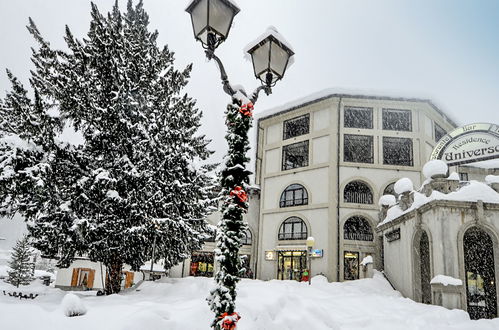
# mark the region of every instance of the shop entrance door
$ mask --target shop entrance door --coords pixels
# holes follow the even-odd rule
[[[306,251],[278,251],[278,279],[283,280],[292,280],[301,281],[303,271],[307,268],[306,264],[307,260]]]
[[[489,318],[493,318],[497,316],[497,302],[495,278],[495,272],[493,243],[491,237],[484,231],[474,226],[466,232],[464,236],[464,254],[466,281],[467,297],[467,310],[471,319]]]
[[[355,280],[359,279],[359,254],[360,253],[356,252],[345,251],[344,254],[344,280]]]

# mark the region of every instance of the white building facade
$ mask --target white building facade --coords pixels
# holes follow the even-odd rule
[[[378,223],[378,212],[377,201],[384,193],[391,191],[394,182],[401,177],[407,177],[417,184],[421,183],[421,168],[429,157],[437,140],[457,125],[428,100],[341,94],[332,93],[313,100],[293,105],[276,112],[260,117],[257,123],[258,130],[255,180],[261,191],[260,197],[258,255],[255,277],[263,280],[276,279],[291,279],[300,280],[308,267],[306,263],[306,239],[310,236],[315,238],[314,255],[311,265],[311,275],[323,274],[331,281],[353,280],[365,276],[361,268],[361,261],[369,255],[374,258],[376,267],[381,262],[374,230]]]

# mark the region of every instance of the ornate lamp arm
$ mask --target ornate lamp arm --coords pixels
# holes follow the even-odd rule
[[[236,93],[231,86],[229,82],[227,73],[226,72],[222,62],[219,57],[216,56],[213,50],[208,49],[204,52],[209,60],[214,59],[216,62],[220,71],[221,78],[223,86],[223,90],[231,97]]]
[[[266,95],[270,95],[272,92],[272,90],[270,86],[262,85],[255,89],[250,98],[250,100],[254,105],[258,99],[258,98],[260,91],[264,90],[266,94]]]

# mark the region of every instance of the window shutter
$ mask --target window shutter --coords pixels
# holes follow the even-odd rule
[[[95,275],[95,271],[94,269],[90,269],[89,272],[89,274],[87,283],[87,287],[90,289],[94,288],[93,287]]]
[[[76,287],[77,286],[79,270],[81,269],[77,268],[74,268],[73,271],[72,275],[71,284],[72,287]]]

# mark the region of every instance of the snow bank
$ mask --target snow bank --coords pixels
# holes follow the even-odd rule
[[[396,330],[405,329],[474,330],[499,329],[499,319],[471,321],[467,313],[460,310],[449,310],[442,307],[416,303],[393,290],[382,274],[374,271],[373,278],[339,283],[330,283],[322,276],[312,277],[312,284],[278,280],[264,281],[243,279],[238,285],[237,311],[242,317],[238,324],[238,330],[262,330],[266,329],[291,330],[313,329],[318,330],[359,330],[372,329]],[[202,330],[208,329],[213,316],[205,300],[214,284],[213,278],[189,277],[180,279],[169,279],[153,282],[144,282],[140,287],[140,291],[132,291],[116,295],[80,298],[90,310],[84,317],[67,318],[60,310],[61,290],[51,288],[47,296],[27,301],[0,295],[0,328],[12,330],[34,329],[39,330],[81,330],[96,329],[133,330],[137,329]]]
[[[429,160],[423,167],[423,174],[427,179],[431,178],[442,177],[447,177],[448,170],[448,166],[447,165],[444,161],[440,160]]]
[[[63,299],[61,305],[64,314],[68,317],[81,316],[86,314],[87,310],[83,303],[79,297],[72,293],[68,293]]]
[[[462,280],[454,278],[449,276],[443,275],[437,275],[431,280],[430,284],[441,284],[445,286],[451,285],[452,286],[458,286],[463,285],[463,284]]]
[[[407,192],[409,192],[413,190],[413,185],[412,181],[408,178],[401,178],[395,183],[394,188],[395,192],[400,195],[401,194]]]

